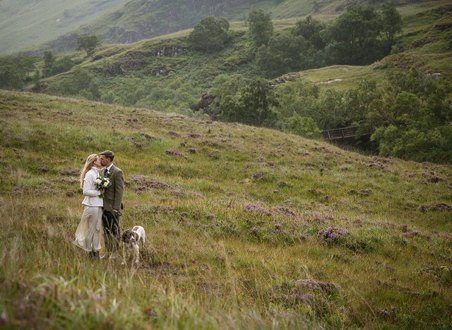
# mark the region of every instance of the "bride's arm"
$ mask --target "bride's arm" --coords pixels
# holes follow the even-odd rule
[[[95,174],[92,172],[88,172],[85,177],[84,180],[83,191],[83,195],[91,197],[95,197],[101,195],[101,192],[95,188],[94,182],[96,178]]]

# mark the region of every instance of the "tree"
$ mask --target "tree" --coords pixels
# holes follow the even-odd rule
[[[375,142],[381,155],[390,155],[418,161],[452,162],[452,127],[450,123],[452,119],[452,115],[450,110],[452,101],[446,95],[450,95],[451,89],[448,82],[429,78],[415,70],[410,72],[406,73],[391,74],[389,81],[390,85],[386,87],[381,101],[367,115],[366,120],[374,130],[370,140]]]
[[[40,91],[42,86],[41,87],[40,81],[41,75],[39,69],[36,69],[33,74],[32,78],[33,84],[32,90],[35,92],[39,92]]]
[[[248,16],[247,21],[249,28],[248,32],[251,39],[257,48],[262,45],[267,45],[271,38],[273,34],[273,25],[269,14],[265,14],[262,10],[252,10]]]
[[[398,12],[395,7],[394,0],[387,0],[382,7],[382,30],[384,37],[386,41],[386,46],[389,48],[388,53],[394,43],[394,38],[395,34],[402,31],[403,23],[401,16]]]
[[[86,51],[88,56],[92,56],[93,55],[96,48],[96,47],[100,45],[100,41],[98,39],[96,35],[91,35],[89,36],[81,36],[77,38],[77,46],[78,44],[77,50],[82,50]]]
[[[290,71],[296,71],[308,68],[312,59],[315,58],[315,51],[309,43],[301,36],[293,36],[289,31],[285,31],[271,38],[271,39],[267,46],[263,45],[259,48],[256,57],[257,63],[260,68],[267,73],[268,77],[274,77]]]
[[[317,105],[317,109],[316,113],[312,114],[312,117],[316,122],[321,129],[328,129],[335,128],[344,127],[346,123],[346,115],[347,109],[344,104],[344,92],[333,89],[327,89],[321,96],[318,100]]]
[[[288,118],[292,116],[296,113],[302,117],[313,117],[313,113],[317,112],[316,102],[319,96],[319,86],[305,81],[295,81],[278,85],[275,92],[278,103],[278,110],[284,117]]]
[[[52,72],[53,66],[55,62],[55,58],[51,51],[45,51],[44,54],[44,61],[43,72],[43,76],[46,77],[50,76]]]
[[[292,34],[295,36],[302,36],[305,40],[309,41],[312,45],[314,47],[318,50],[325,48],[325,42],[322,37],[322,33],[325,28],[325,24],[318,20],[312,18],[312,16],[308,16],[306,19],[298,21],[295,26],[292,30]]]
[[[238,97],[229,96],[225,99],[222,118],[228,121],[233,121],[240,122],[251,125],[262,126],[272,126],[272,123],[276,118],[270,107],[277,105],[277,102],[271,87],[267,81],[263,79],[255,79],[239,91]]]
[[[216,18],[212,16],[209,16],[202,19],[199,23],[195,25],[192,31],[189,35],[188,40],[189,45],[194,49],[203,51],[210,52],[216,51],[222,49],[229,40],[229,36],[228,32],[229,28],[229,22],[224,18]]]
[[[345,12],[340,15],[329,29],[328,34],[331,40],[327,48],[330,62],[336,64],[369,64],[382,56],[381,46],[378,39],[381,33],[382,29],[381,17],[374,7],[358,5],[354,5],[347,8]]]

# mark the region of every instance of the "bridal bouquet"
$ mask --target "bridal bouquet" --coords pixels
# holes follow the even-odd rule
[[[101,176],[97,177],[95,181],[94,180],[95,185],[98,190],[104,190],[109,187],[110,187],[112,183],[108,177],[109,176]],[[104,197],[102,193],[100,197]]]

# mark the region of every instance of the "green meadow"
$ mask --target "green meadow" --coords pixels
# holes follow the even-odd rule
[[[269,129],[191,118],[178,114],[110,105],[83,100],[11,91],[0,91],[0,240],[0,326],[7,329],[79,328],[122,329],[142,328],[259,329],[298,328],[302,329],[379,328],[445,329],[451,327],[452,279],[451,249],[452,169],[450,165],[411,162],[350,152],[319,140],[311,140]],[[79,173],[88,154],[112,149],[116,155],[115,162],[125,173],[126,184],[122,222],[123,229],[141,224],[146,230],[147,241],[138,266],[121,266],[119,261],[92,260],[71,243],[82,212]]]

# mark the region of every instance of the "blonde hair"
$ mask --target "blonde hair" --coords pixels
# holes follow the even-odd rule
[[[92,154],[88,156],[81,174],[80,181],[80,186],[83,190],[84,179],[86,174],[93,166],[95,161],[97,160],[98,156],[97,154]]]

